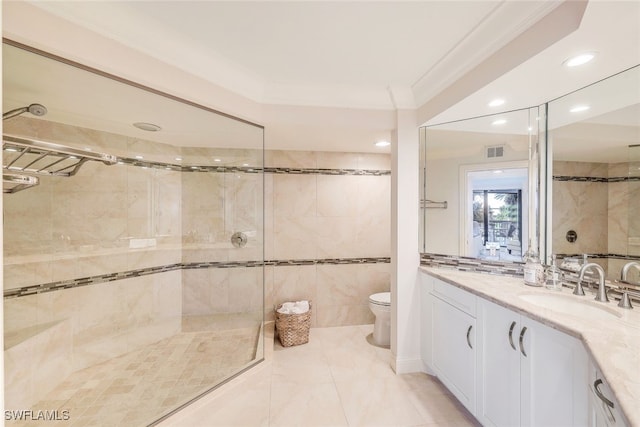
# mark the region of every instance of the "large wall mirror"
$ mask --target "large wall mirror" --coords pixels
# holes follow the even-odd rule
[[[618,279],[623,265],[631,260],[640,261],[640,68],[635,67],[548,103],[550,170],[552,205],[550,225],[547,238],[548,253],[555,253],[560,257],[588,255],[589,260],[601,264],[610,279]]]
[[[264,275],[263,270],[263,127],[167,95],[144,88],[6,40],[3,46],[3,105],[4,311],[5,409],[10,410],[59,411],[58,416],[69,419],[75,425],[150,425],[263,358]]]
[[[421,167],[421,221],[420,242],[421,252],[435,254],[505,261],[521,261],[529,241],[536,232],[537,185],[531,186],[530,182],[537,183],[538,163],[530,161],[530,146],[536,147],[540,124],[538,108],[531,108],[425,127],[420,129]]]

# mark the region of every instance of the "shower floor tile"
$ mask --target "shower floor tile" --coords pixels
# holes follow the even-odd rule
[[[258,329],[255,325],[251,327],[244,327],[231,330],[213,330],[194,332],[184,332],[94,366],[73,373],[32,408],[33,411],[68,411],[70,419],[66,421],[9,421],[5,424],[12,427],[79,426],[146,426],[177,407],[211,388],[215,384],[227,378],[230,372],[237,372],[254,360],[258,338]]]

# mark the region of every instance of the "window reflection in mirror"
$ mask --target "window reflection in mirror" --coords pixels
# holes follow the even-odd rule
[[[640,204],[639,200],[640,176],[639,166],[640,156],[638,145],[640,141],[640,67],[635,67],[548,103],[549,151],[552,155],[552,202],[551,235],[548,241],[550,252],[557,254],[558,258],[573,257],[579,258],[584,254],[588,254],[589,261],[602,265],[610,279],[619,279],[621,267],[630,260],[640,260]],[[576,239],[566,238],[571,231],[575,231]]]
[[[421,212],[420,248],[423,253],[470,257],[490,260],[521,261],[531,234],[529,223],[532,191],[529,182],[529,142],[538,140],[538,108],[534,108],[423,127],[420,133],[421,155]]]

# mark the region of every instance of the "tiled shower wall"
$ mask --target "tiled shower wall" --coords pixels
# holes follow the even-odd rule
[[[179,332],[183,318],[250,311],[258,322],[262,317],[262,269],[250,266],[257,260],[268,259],[265,271],[265,306],[267,319],[273,318],[273,306],[288,299],[311,299],[313,303],[313,326],[343,325],[373,322],[367,303],[369,294],[389,290],[390,216],[389,155],[266,151],[265,176],[243,165],[262,165],[262,152],[253,150],[215,150],[215,154],[238,171],[215,173],[183,171],[144,166],[144,161],[175,163],[179,154],[186,165],[207,157],[207,167],[216,168],[212,150],[186,149],[18,116],[5,124],[5,132],[29,135],[37,139],[56,141],[132,159],[142,156],[139,166],[87,163],[74,178],[43,177],[39,186],[5,197],[5,272],[5,353],[12,407],[23,407],[50,389],[68,371],[94,364]],[[244,248],[232,248],[230,238],[234,231],[245,231],[250,241]],[[265,226],[265,245],[261,240]]]
[[[266,308],[271,316],[274,305],[290,300],[309,299],[313,300],[312,326],[336,326],[372,323],[374,318],[368,307],[368,296],[377,292],[390,291],[390,265],[387,260],[390,255],[390,156],[386,154],[371,154],[289,151],[266,151],[265,162],[267,168],[290,169],[294,173],[266,173],[265,178],[265,225],[266,235],[265,256],[266,260],[316,261],[309,265],[279,265],[266,267]],[[331,263],[333,259],[351,259],[352,264]],[[370,263],[360,262],[353,259],[375,261]]]
[[[96,364],[177,333],[181,327],[181,288],[180,271],[170,270],[156,274],[125,274],[132,271],[140,272],[151,267],[176,265],[181,262],[180,242],[182,234],[180,216],[181,173],[177,171],[89,162],[73,177],[42,177],[39,186],[4,196],[4,306],[5,364],[7,407],[27,408],[72,372]],[[38,120],[18,117],[4,123],[4,131],[72,145],[69,141],[77,141],[76,147],[127,157],[142,156],[149,160],[174,159],[177,152],[175,147],[150,143],[130,138]],[[132,248],[135,239],[156,238],[156,245],[146,248]]]
[[[630,193],[639,183],[629,176],[630,164],[626,162],[613,164],[580,162],[555,161],[553,167],[553,252],[560,254],[580,254],[585,253],[593,255],[590,260],[603,266],[608,273],[608,278],[618,278],[622,266],[632,258],[640,256],[640,246],[633,244],[633,228],[629,222],[635,218],[629,215],[632,211],[629,204],[632,200]],[[568,230],[576,230],[578,237],[572,244],[565,239]]]
[[[274,318],[274,306],[285,301],[309,299],[313,303],[312,326],[336,326],[369,323],[375,320],[368,307],[368,295],[390,289],[389,256],[390,252],[390,157],[385,154],[366,154],[267,150],[265,154],[264,197],[265,219],[265,314],[267,321]],[[252,294],[238,287],[237,283],[255,282],[256,269],[240,267],[231,269],[183,270],[183,314],[190,316],[202,316],[208,313],[235,312],[251,303]],[[224,198],[227,204],[238,198],[243,199],[237,206],[249,206],[261,199],[255,190],[261,188],[251,175],[212,177],[196,175],[183,179],[183,204],[194,207],[187,210],[193,213],[202,208],[201,218],[192,220],[183,214],[183,228],[188,239],[193,229],[197,239],[203,239],[220,228],[213,223],[222,219],[206,218],[206,211],[222,199],[220,178],[237,180]],[[257,236],[250,236],[247,247],[225,251],[229,261],[260,259],[259,246],[251,246]],[[209,259],[220,259],[214,250],[189,250],[187,243],[183,258],[185,262],[203,262]],[[243,215],[229,215],[240,223],[234,227],[226,227],[231,231],[243,231]],[[189,190],[186,183],[192,181]],[[228,241],[230,234],[223,237]]]
[[[186,264],[199,264],[214,261],[227,264],[228,268],[186,268],[182,270],[182,314],[194,320],[230,313],[252,313],[252,319],[262,321],[263,294],[262,290],[263,282],[262,268],[241,266],[237,263],[263,261],[263,174],[246,168],[242,171],[226,173],[183,173],[181,198],[183,239],[182,246],[182,262]],[[252,165],[259,171],[263,161],[262,152],[257,150],[229,150],[216,150],[216,158],[226,166]],[[190,149],[183,150],[183,162],[193,163],[194,159],[211,158],[205,149]],[[247,237],[247,245],[241,248],[232,247],[231,238],[234,232],[243,232]]]

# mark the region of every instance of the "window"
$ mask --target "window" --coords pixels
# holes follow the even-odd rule
[[[478,230],[481,234],[484,249],[494,249],[489,256],[495,256],[494,251],[499,250],[510,255],[521,256],[522,252],[521,238],[522,234],[522,190],[474,190],[472,203],[473,209],[473,221],[479,225],[473,228]]]

